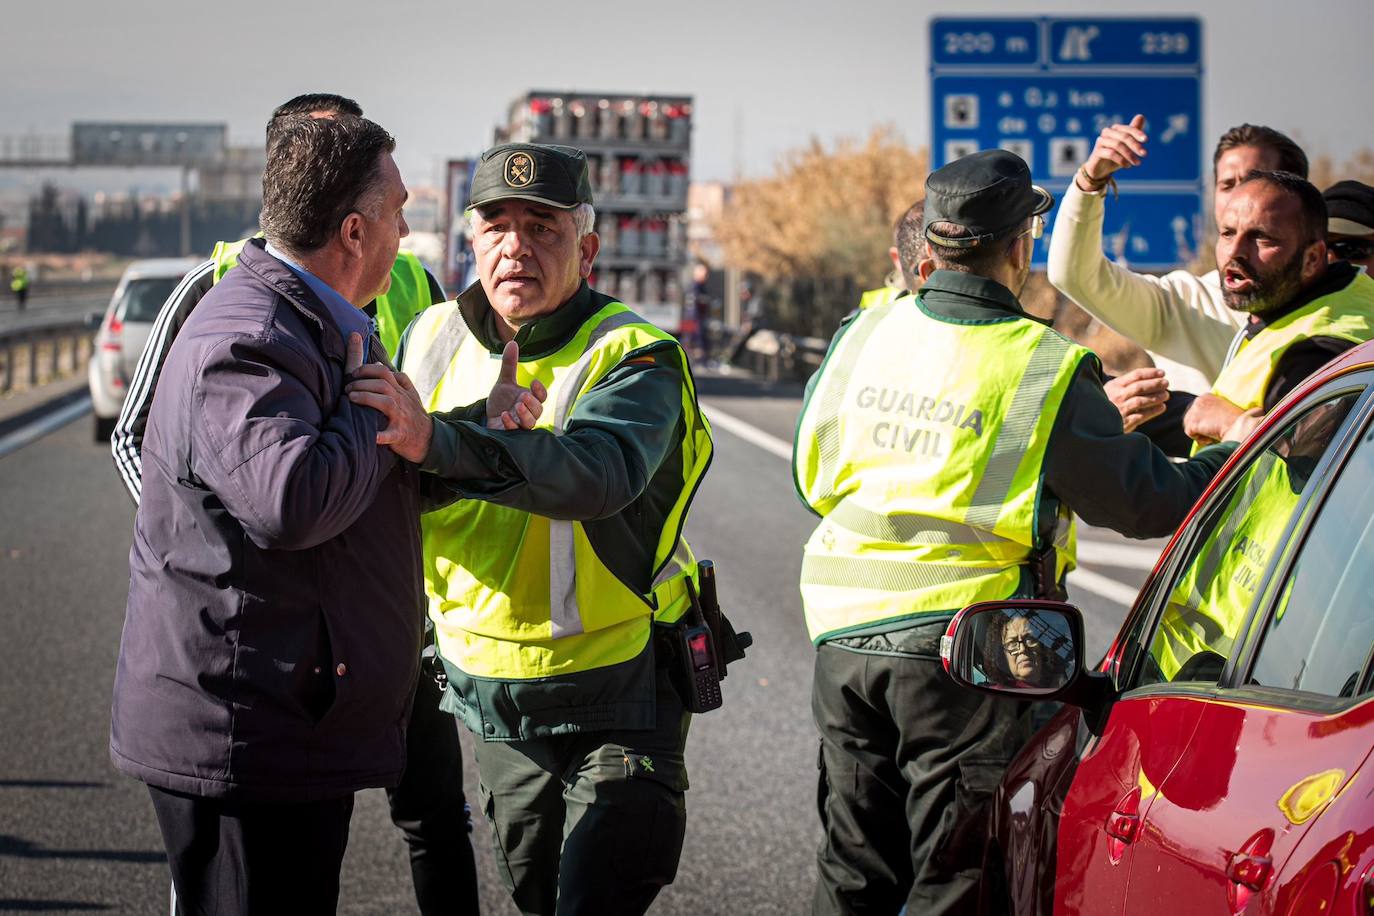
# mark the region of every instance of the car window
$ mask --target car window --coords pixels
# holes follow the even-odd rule
[[[1165,682],[1216,683],[1236,644],[1259,585],[1283,543],[1283,534],[1311,480],[1311,475],[1360,393],[1354,392],[1310,406],[1284,426],[1276,437],[1233,473],[1227,489],[1218,494],[1196,528],[1183,561],[1174,566],[1174,578],[1156,593],[1167,597],[1133,686]]]
[[[1314,521],[1288,575],[1285,588],[1264,631],[1249,682],[1262,686],[1300,690],[1332,697],[1350,697],[1370,693],[1370,658],[1374,640],[1374,616],[1370,602],[1374,592],[1374,452],[1374,432],[1366,434],[1347,462]]]
[[[122,321],[131,322],[151,322],[155,320],[162,306],[181,281],[181,277],[145,277],[131,280],[126,286],[120,306],[120,316]]]

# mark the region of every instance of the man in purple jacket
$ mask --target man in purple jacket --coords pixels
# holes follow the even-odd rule
[[[404,766],[406,716],[416,680],[423,617],[416,467],[394,457],[381,413],[352,404],[342,389],[368,347],[374,359],[386,357],[361,307],[385,291],[400,239],[409,232],[401,212],[407,194],[391,155],[395,142],[381,127],[357,117],[294,122],[268,155],[261,222],[267,239],[250,241],[237,265],[190,316],[171,349],[153,401],[143,446],[143,493],[130,560],[130,589],[113,699],[110,757],[120,770],[148,783],[182,913],[333,913],[355,790],[395,784]],[[510,384],[471,408],[475,423],[520,403],[539,405]],[[474,476],[494,474],[473,455]]]

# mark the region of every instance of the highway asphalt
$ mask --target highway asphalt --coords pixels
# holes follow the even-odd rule
[[[112,770],[107,753],[109,698],[127,591],[127,556],[134,510],[117,479],[106,449],[93,444],[87,416],[1,459],[0,468],[0,684],[0,912],[165,913],[168,876],[146,790]],[[676,882],[660,896],[654,912],[668,914],[795,914],[808,908],[818,833],[815,804],[817,742],[808,712],[813,652],[805,634],[797,588],[801,546],[814,525],[797,501],[784,457],[799,406],[799,385],[772,386],[734,375],[702,378],[701,397],[716,425],[717,454],[686,529],[698,556],[717,561],[722,603],[738,627],[753,631],[756,646],[725,682],[726,706],[693,722],[689,747],[688,835]],[[343,877],[341,914],[414,912],[404,845],[387,818],[384,795],[375,789],[359,795]],[[1084,556],[1094,589],[1124,599],[1142,580],[1159,542],[1128,544],[1110,533],[1086,531]],[[1075,587],[1073,597],[1086,614],[1095,657],[1126,613],[1121,601]],[[485,913],[514,914],[493,868],[488,828],[479,819],[475,831]],[[465,783],[475,797],[475,777],[469,756]]]

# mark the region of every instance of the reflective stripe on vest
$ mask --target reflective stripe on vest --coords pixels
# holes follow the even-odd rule
[[[816,641],[889,620],[960,608],[975,601],[1009,597],[1020,584],[1022,569],[1033,550],[1044,547],[1037,535],[1043,458],[1053,422],[1075,370],[1088,351],[1035,321],[1020,319],[983,323],[955,323],[928,315],[917,297],[904,297],[860,313],[831,349],[799,423],[793,473],[800,494],[823,518],[804,549],[801,588],[811,638]],[[1072,567],[1075,544],[1070,515],[1064,508],[1053,530],[1060,576]]]
[[[1224,658],[1229,657],[1273,551],[1280,546],[1282,537],[1301,496],[1301,491],[1294,492],[1286,461],[1268,450],[1250,467],[1244,484],[1227,500],[1225,521],[1210,534],[1170,596],[1151,650],[1164,677],[1171,681],[1190,659],[1201,652],[1212,652]]]
[[[690,502],[711,454],[709,429],[697,406],[690,373],[684,377],[683,400],[687,432],[681,451],[683,486],[656,542],[650,594],[639,594],[617,578],[597,556],[580,522],[547,518],[479,500],[465,500],[422,517],[426,587],[442,655],[470,676],[513,680],[575,673],[627,661],[643,650],[653,619],[673,622],[687,609],[685,578],[695,573],[695,560],[680,533]],[[538,377],[550,392],[534,434],[564,435],[579,398],[632,352],[673,339],[616,302],[595,313],[563,348],[548,356],[518,363],[518,380],[526,385]],[[429,410],[447,410],[485,398],[498,373],[501,361],[468,332],[455,301],[432,307],[418,318],[408,337],[403,370],[414,377]],[[450,357],[437,373],[436,350]]]
[[[391,271],[391,285],[387,293],[376,299],[376,315],[377,333],[389,356],[394,357],[402,333],[412,319],[431,304],[429,285],[423,266],[412,253],[403,251],[399,253]],[[216,266],[214,282],[218,282],[236,263],[248,239],[229,242],[223,241],[217,242],[211,256]]]
[[[1283,355],[1292,345],[1313,337],[1331,337],[1359,343],[1374,338],[1374,280],[1362,272],[1342,290],[1318,298],[1268,325],[1252,338],[1242,342],[1215,382],[1212,391],[1243,410],[1263,407],[1269,380]]]

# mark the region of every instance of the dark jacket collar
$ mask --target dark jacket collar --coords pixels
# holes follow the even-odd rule
[[[1337,262],[1328,265],[1324,273],[1305,288],[1287,304],[1262,316],[1250,315],[1245,328],[1246,337],[1250,339],[1270,324],[1298,310],[1319,298],[1341,291],[1354,281],[1360,272],[1358,268],[1346,262]]]
[[[256,237],[248,240],[239,256],[237,265],[244,268],[289,301],[315,325],[319,328],[321,347],[326,356],[344,361],[346,357],[345,343],[326,306],[299,276],[282,262],[265,251],[265,239]]]
[[[515,340],[519,347],[521,360],[542,358],[555,352],[566,344],[593,313],[610,300],[592,292],[584,280],[571,298],[561,305],[553,312],[523,326],[516,333]],[[500,353],[505,346],[498,332],[497,317],[479,281],[472,284],[458,298],[459,307],[467,325],[481,345],[492,353]]]
[[[986,322],[1025,318],[1049,325],[1050,322],[1025,312],[1015,295],[1003,285],[988,278],[960,271],[936,270],[923,284],[918,294],[923,309],[936,317],[961,322]]]

